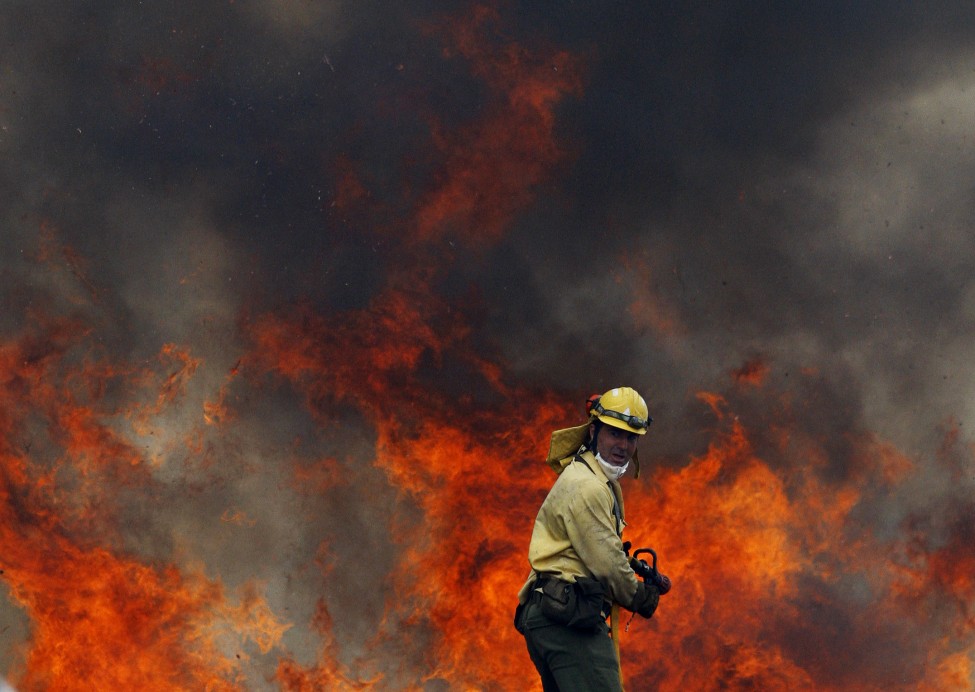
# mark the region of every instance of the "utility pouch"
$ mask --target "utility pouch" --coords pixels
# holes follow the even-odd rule
[[[542,582],[542,597],[540,603],[541,610],[544,615],[554,621],[569,627],[584,630],[595,630],[606,618],[602,611],[604,599],[604,589],[598,580],[581,577],[574,584],[557,579],[547,579]]]

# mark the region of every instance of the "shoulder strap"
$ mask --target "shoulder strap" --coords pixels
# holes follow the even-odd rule
[[[616,494],[611,482],[607,481],[607,485],[613,499],[613,513],[615,518],[617,535],[622,535],[622,525],[623,525],[621,509],[617,500]],[[594,470],[589,465],[578,453],[577,453],[572,461],[581,463],[594,475],[596,475]]]
[[[578,452],[573,459],[574,462],[578,462],[583,464],[589,471],[595,475],[595,473],[585,460],[581,456]]]

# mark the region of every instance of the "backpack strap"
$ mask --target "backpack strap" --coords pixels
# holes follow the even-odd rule
[[[621,510],[617,500],[616,493],[610,481],[607,481],[607,485],[613,499],[613,512],[616,523],[616,533],[621,536],[623,523]],[[577,453],[572,461],[582,463],[595,476],[595,472],[583,458]]]

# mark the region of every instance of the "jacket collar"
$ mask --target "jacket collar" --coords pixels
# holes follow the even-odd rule
[[[621,484],[616,480],[609,480],[602,469],[600,464],[596,460],[594,455],[591,451],[587,450],[585,452],[575,455],[574,459],[580,460],[580,463],[584,463],[594,474],[597,478],[606,483],[613,495],[619,512],[618,518],[619,522],[617,529],[620,535],[625,524],[625,515]]]
[[[595,456],[591,450],[587,450],[575,456],[583,461],[596,476],[604,482],[613,483],[605,474],[600,464],[596,461]]]

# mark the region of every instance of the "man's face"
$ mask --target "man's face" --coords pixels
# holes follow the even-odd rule
[[[623,466],[631,460],[636,450],[638,434],[607,424],[603,424],[596,440],[596,450],[605,461],[615,466]],[[591,435],[595,426],[591,423],[590,430]]]

